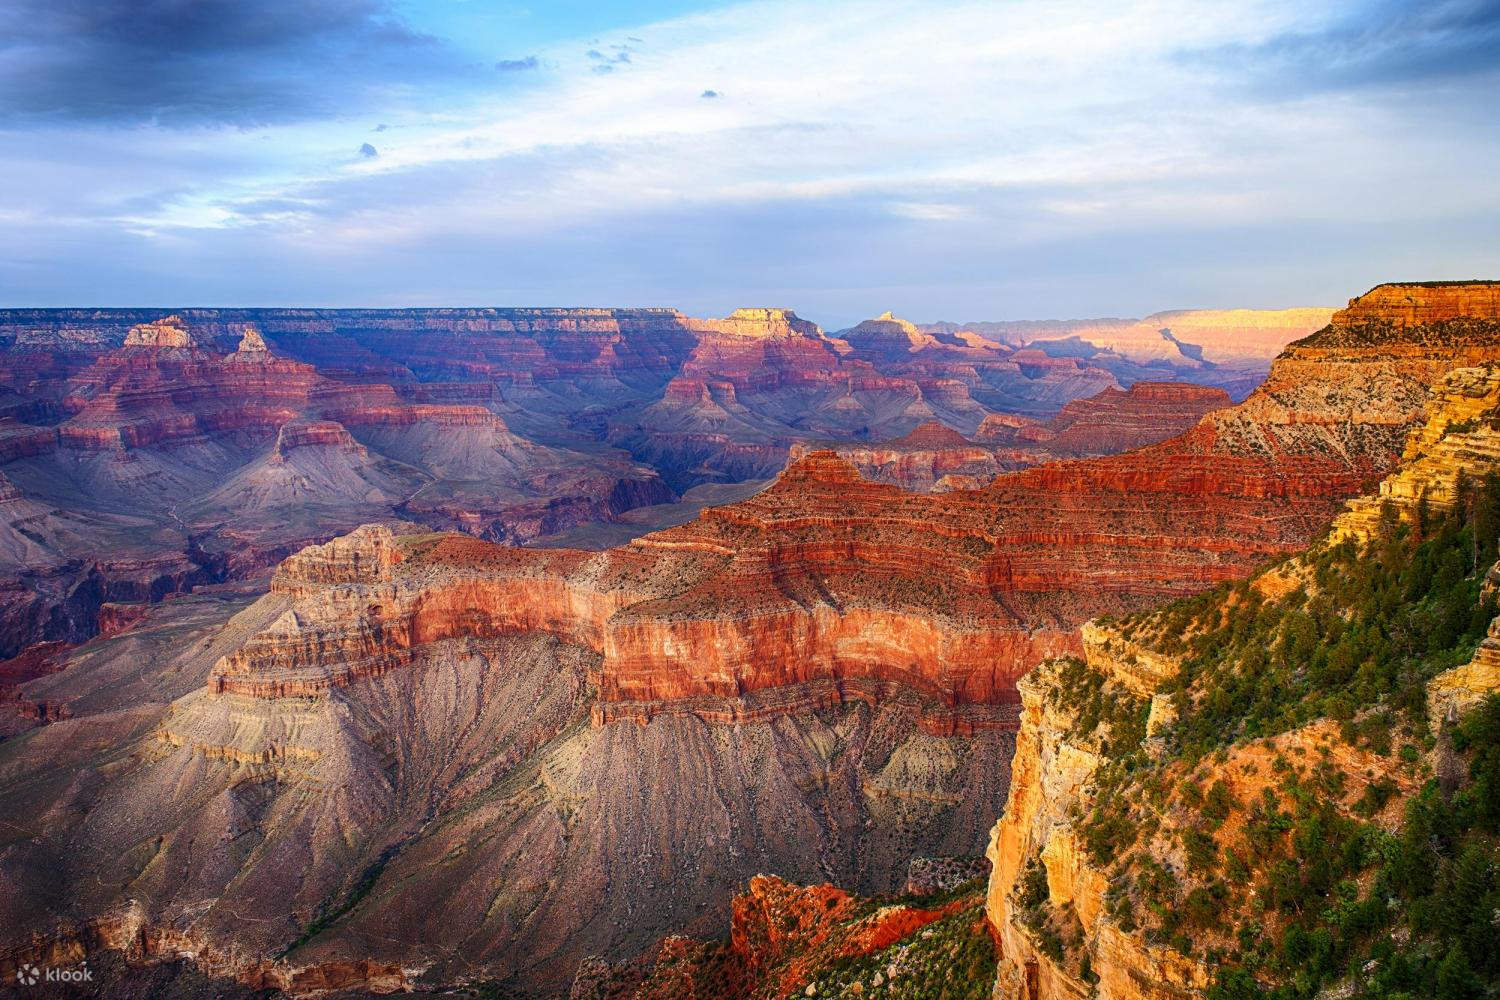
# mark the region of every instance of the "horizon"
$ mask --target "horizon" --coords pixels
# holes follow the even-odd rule
[[[671,312],[688,318],[724,319],[737,309],[760,309],[783,310],[814,324],[826,334],[845,331],[862,322],[881,319],[888,309],[863,315],[852,321],[829,323],[808,315],[792,305],[751,304],[735,306],[717,313],[695,312],[673,305],[523,304],[455,304],[375,306],[355,305],[279,304],[267,305],[144,304],[140,305],[96,304],[48,306],[24,305],[0,305],[0,313],[36,311],[154,312],[164,316],[183,312],[300,310],[326,312],[400,312],[481,310],[504,311],[532,310],[565,312],[586,310]],[[1140,322],[1153,317],[1178,313],[1247,311],[1268,313],[1304,309],[1342,309],[1345,303],[1298,303],[1284,306],[1231,305],[1223,307],[1179,306],[1156,309],[1137,315],[1023,316],[971,317],[960,320],[943,317],[929,319],[893,314],[891,318],[921,327],[949,324],[960,327],[996,323],[1056,324],[1123,322]],[[1470,281],[1416,282],[1380,282],[1372,286],[1411,284],[1489,283],[1489,279],[1474,279]]]
[[[1286,2],[1027,5],[847,0],[810,8],[786,0],[549,5],[393,0],[183,4],[106,0],[85,11],[34,0],[3,0],[0,25],[14,42],[0,53],[0,179],[13,194],[0,216],[9,239],[0,257],[0,305],[67,308],[94,301],[267,301],[298,308],[441,308],[455,302],[669,302],[688,315],[723,315],[742,302],[786,302],[831,330],[856,323],[872,305],[907,317],[1138,317],[1169,309],[1281,308],[1342,301],[1385,276],[1417,273],[1442,278],[1497,271],[1500,177],[1472,167],[1500,154],[1500,126],[1489,107],[1500,73],[1500,10],[1477,0],[1422,7],[1383,0],[1342,0],[1310,8]]]

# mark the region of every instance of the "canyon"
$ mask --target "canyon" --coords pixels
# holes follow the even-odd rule
[[[1097,367],[1081,378],[1077,359],[1018,360],[1015,348],[979,336],[918,335],[910,323],[886,318],[834,335],[784,309],[740,309],[721,319],[699,319],[665,309],[440,309],[420,310],[182,309],[12,310],[0,313],[0,657],[39,641],[81,642],[95,632],[103,603],[153,601],[205,585],[263,576],[284,556],[368,522],[393,517],[518,545],[565,537],[607,544],[690,518],[712,492],[768,480],[805,441],[844,443],[898,437],[931,420],[972,435],[1007,402],[1041,415],[1133,376],[1139,365]],[[1163,361],[1151,372],[1213,384],[1220,370]],[[888,327],[905,339],[907,350],[892,350]]]
[[[993,838],[988,918],[999,933],[1001,986],[1077,997],[1078,964],[1045,966],[1009,899],[1037,848],[1051,906],[1076,905],[1094,929],[1099,888],[1058,819],[1105,749],[1066,743],[1046,685],[1075,656],[1150,703],[1167,654],[1113,655],[1108,623],[1248,577],[1318,540],[1349,501],[1416,459],[1411,442],[1456,398],[1487,399],[1482,367],[1500,361],[1500,312],[1492,284],[1379,286],[1276,355],[1262,384],[1236,404],[1229,386],[1094,383],[1065,400],[1079,372],[1105,363],[1007,344],[981,331],[924,331],[887,316],[831,337],[785,310],[744,310],[711,322],[662,311],[449,310],[399,317],[307,311],[162,317],[6,317],[9,351],[35,367],[12,369],[3,398],[15,558],[70,580],[69,545],[36,541],[89,531],[160,594],[110,591],[119,569],[93,568],[96,597],[141,607],[105,616],[113,628],[28,634],[66,643],[15,669],[22,712],[2,722],[0,793],[24,821],[0,832],[0,869],[12,886],[0,924],[28,930],[5,944],[0,970],[100,939],[138,963],[185,955],[215,977],[294,992],[498,981],[546,993],[566,989],[583,965],[612,971],[648,952],[633,990],[695,948],[668,935],[713,936],[732,926],[732,960],[755,991],[814,984],[830,955],[798,967],[793,952],[880,929],[850,895],[898,891],[913,856],[976,854]],[[545,524],[537,511],[597,495],[566,451],[605,461],[623,515],[711,483],[771,478],[759,492],[600,551],[519,546],[600,514]],[[1207,973],[1099,926],[1088,953],[1102,984],[1158,975],[1196,991]],[[963,894],[937,904],[891,903],[888,948],[949,917],[967,942],[979,904]],[[168,526],[119,501],[109,517],[80,517],[62,505],[62,469],[80,494],[119,498],[126,475],[169,507]],[[781,942],[766,927],[772,909],[807,914],[810,944]],[[493,477],[468,479],[479,462],[513,470],[528,513],[516,515]],[[45,585],[31,576],[7,612],[21,622]],[[1006,409],[1017,379],[1042,383],[1028,408]],[[1206,346],[1194,372],[1224,374],[1229,360]],[[1164,369],[1122,338],[1120,364]],[[762,873],[841,889],[807,890],[750,878]],[[160,551],[190,551],[197,561],[146,565]],[[246,570],[193,577],[216,557]],[[842,928],[834,934],[809,916],[820,904]],[[300,491],[340,498],[322,511]],[[1476,403],[1445,428],[1489,413]]]

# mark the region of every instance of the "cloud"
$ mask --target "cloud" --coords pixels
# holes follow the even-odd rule
[[[378,150],[371,144],[367,142],[361,145],[359,149],[360,156],[367,159],[373,159],[379,156]]]
[[[385,0],[101,0],[8,0],[0,6],[0,121],[156,122],[183,125],[212,123],[248,126],[329,116],[374,103],[394,87],[433,83],[460,71],[445,44],[408,26]]]
[[[632,63],[632,54],[635,50],[634,44],[615,44],[610,46],[608,53],[601,51],[597,48],[589,48],[584,55],[595,64],[591,68],[595,74],[609,74],[618,66]],[[634,39],[636,43],[640,39]]]
[[[1378,0],[1348,8],[1329,23],[1295,27],[1254,43],[1239,42],[1183,53],[1183,58],[1205,65],[1237,69],[1269,89],[1290,93],[1372,87],[1389,88],[1500,72],[1500,0],[1440,0],[1416,5],[1402,0]]]
[[[963,205],[943,203],[921,202],[897,202],[891,205],[891,211],[897,215],[912,219],[926,221],[956,221],[965,218],[966,211]]]
[[[718,91],[711,89],[706,89],[701,93],[700,97],[704,99],[715,99],[721,96]]]
[[[788,302],[819,318],[857,319],[875,302],[921,318],[1130,313],[1183,306],[1336,302],[1384,278],[1480,273],[1491,267],[1500,207],[1500,124],[1469,77],[1408,74],[1397,89],[1327,82],[1372,78],[1371,47],[1348,41],[1363,9],[1377,25],[1385,5],[1309,5],[1290,0],[1065,0],[1046,5],[908,0],[756,0],[613,34],[523,44],[548,72],[496,74],[491,60],[508,42],[486,37],[479,86],[392,74],[389,87],[368,92],[333,76],[351,111],[251,130],[183,125],[121,129],[75,119],[0,135],[1,288],[62,303],[147,298],[182,301],[669,304],[710,312],[759,301]],[[401,141],[355,157],[374,121],[399,123]],[[1450,17],[1399,23],[1417,36],[1455,40]],[[1276,73],[1309,81],[1295,93],[1266,86]],[[735,101],[704,99],[701,80]],[[419,39],[394,51],[426,51]]]
[[[497,71],[508,72],[522,71],[536,69],[539,65],[538,57],[533,54],[522,59],[506,59],[495,62],[494,67]]]

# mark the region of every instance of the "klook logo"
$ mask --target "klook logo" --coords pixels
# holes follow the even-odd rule
[[[25,986],[33,986],[39,983],[84,983],[93,981],[92,972],[85,961],[78,966],[62,968],[50,967],[41,969],[30,963],[23,964],[17,970],[17,982]]]

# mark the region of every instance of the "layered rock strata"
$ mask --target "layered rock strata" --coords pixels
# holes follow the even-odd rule
[[[30,819],[0,831],[0,870],[19,891],[0,898],[0,926],[17,930],[0,942],[0,971],[83,944],[148,963],[188,954],[208,973],[301,994],[332,986],[367,989],[500,980],[548,993],[566,987],[585,955],[623,961],[671,932],[716,934],[730,917],[730,899],[760,870],[874,892],[898,889],[911,854],[961,855],[976,852],[1004,797],[1004,776],[986,763],[1009,753],[1008,733],[936,736],[919,726],[919,710],[895,700],[784,713],[762,721],[719,727],[688,715],[590,725],[602,658],[591,647],[562,638],[561,607],[520,632],[472,621],[457,638],[438,638],[470,613],[455,591],[426,605],[406,663],[333,676],[308,671],[307,657],[348,663],[351,646],[326,620],[298,629],[303,641],[276,650],[268,642],[299,614],[298,595],[342,593],[378,604],[398,598],[404,572],[441,576],[441,554],[421,549],[455,540],[503,555],[508,551],[468,540],[371,531],[359,540],[308,551],[272,594],[248,605],[196,596],[163,605],[129,631],[75,650],[63,671],[29,682],[27,695],[69,705],[71,716],[0,742],[0,794]],[[96,939],[90,929],[135,901],[130,941]],[[236,689],[237,666],[256,661],[280,686]]]
[[[1415,327],[1396,338],[1356,308],[1283,354],[1265,388],[1238,407],[1213,411],[1179,438],[1122,455],[1045,465],[1000,477],[986,488],[926,496],[867,481],[833,453],[811,452],[760,494],[606,553],[508,548],[467,536],[374,525],[288,558],[262,598],[210,608],[208,594],[168,603],[127,631],[69,652],[64,670],[23,683],[23,696],[64,706],[72,715],[0,742],[0,791],[25,821],[0,828],[0,865],[17,892],[0,895],[0,926],[47,929],[7,951],[31,954],[136,898],[151,926],[204,954],[234,954],[226,969],[243,978],[329,967],[356,954],[383,978],[395,966],[415,984],[503,978],[543,989],[565,984],[584,955],[629,956],[670,931],[718,932],[733,894],[756,871],[872,889],[895,888],[912,854],[971,854],[999,811],[1015,714],[1049,710],[1016,681],[1039,661],[1065,652],[1130,664],[1130,651],[1080,637],[1078,624],[1240,577],[1324,531],[1343,499],[1390,470],[1440,378],[1500,351],[1496,315]],[[1047,895],[1089,914],[1097,882],[1074,841],[1047,829]],[[1099,976],[1144,974],[1194,984],[1169,954],[1112,962],[1103,951]],[[353,452],[337,429],[318,424],[279,452],[283,469],[302,451]],[[1058,742],[1059,781],[1069,786],[1104,749]],[[1043,769],[1041,742],[1018,755],[1016,804]],[[352,418],[321,413],[372,454]],[[807,340],[790,322],[766,347]],[[1150,685],[1141,669],[1113,683]]]
[[[1444,774],[1453,750],[1446,731],[1463,714],[1500,690],[1500,620],[1494,621],[1469,662],[1438,674],[1426,684],[1427,714],[1438,744],[1423,761],[1413,745],[1399,757],[1356,740],[1351,723],[1318,718],[1263,737],[1236,739],[1215,755],[1177,762],[1168,754],[1179,712],[1201,695],[1175,688],[1184,656],[1162,648],[1166,640],[1188,649],[1176,627],[1131,622],[1095,621],[1082,627],[1083,662],[1049,661],[1020,681],[1021,722],[1005,814],[993,832],[987,855],[993,863],[987,910],[1002,947],[995,996],[1017,1000],[1098,997],[1102,1000],[1185,1000],[1206,995],[1216,979],[1215,957],[1233,949],[1232,922],[1215,918],[1216,931],[1197,941],[1146,934],[1130,916],[1129,896],[1155,871],[1184,893],[1208,877],[1186,849],[1208,829],[1213,857],[1241,864],[1258,856],[1249,827],[1266,809],[1292,809],[1287,788],[1315,778],[1329,809],[1346,818],[1367,818],[1389,832],[1398,829],[1402,806],[1432,773]],[[1490,366],[1452,370],[1434,389],[1425,424],[1411,431],[1400,467],[1335,521],[1323,546],[1366,542],[1403,520],[1417,525],[1419,498],[1426,497],[1435,519],[1456,505],[1455,483],[1500,470],[1500,439],[1493,422],[1500,409],[1500,372]],[[1122,718],[1144,712],[1145,771],[1118,785],[1123,752],[1111,744],[1122,736],[1097,721],[1081,725],[1080,676],[1091,675],[1106,701],[1132,706]],[[1272,602],[1300,589],[1317,593],[1317,550],[1252,577],[1249,589]],[[1280,917],[1275,907],[1256,906],[1272,880],[1257,870],[1241,876],[1222,917],[1238,906],[1238,918],[1264,920],[1266,934]],[[1106,858],[1086,845],[1094,817],[1116,815],[1134,831],[1136,850],[1127,857]],[[1253,816],[1206,821],[1202,790],[1221,785],[1220,808],[1261,810]],[[1214,615],[1233,613],[1240,598],[1230,593],[1208,606]],[[1172,789],[1193,786],[1198,799],[1172,801]],[[1159,789],[1143,814],[1140,787]],[[1397,733],[1388,721],[1379,722],[1387,740]],[[1481,600],[1493,600],[1493,584],[1485,583]],[[1264,988],[1274,970],[1262,969],[1258,983]]]
[[[1093,615],[1131,610],[1247,575],[1258,563],[1301,547],[1324,530],[1341,501],[1394,465],[1404,436],[1423,415],[1429,383],[1465,361],[1500,352],[1500,321],[1475,320],[1459,340],[1402,352],[1382,343],[1364,349],[1368,331],[1341,318],[1324,332],[1287,350],[1265,388],[1239,407],[1214,410],[1178,439],[1118,456],[1049,464],[999,477],[987,488],[926,496],[867,481],[833,452],[812,452],[787,469],[774,486],[739,504],[704,510],[697,520],[641,538],[608,553],[505,551],[460,537],[425,540],[368,529],[341,543],[359,551],[375,543],[404,553],[385,578],[327,588],[304,579],[305,556],[289,561],[277,576],[271,599],[289,600],[292,613],[219,672],[226,690],[291,690],[398,664],[425,641],[542,628],[601,656],[599,720],[687,710],[726,720],[762,717],[798,704],[870,696],[885,684],[900,684],[938,707],[934,725],[973,726],[954,715],[966,708],[1015,706],[1015,680],[1047,656],[1083,651],[1076,626]]]
[[[1068,402],[1053,419],[1043,422],[1012,414],[990,414],[979,426],[972,441],[938,421],[928,421],[901,438],[873,445],[822,444],[856,467],[864,477],[912,490],[933,491],[981,488],[1000,474],[1063,458],[1113,454],[1164,441],[1193,427],[1206,413],[1231,405],[1224,390],[1185,383],[1137,382],[1127,392],[1110,387],[1093,396]],[[820,447],[813,444],[794,445],[791,454],[794,461]]]
[[[264,572],[291,551],[393,513],[512,542],[522,542],[674,497],[658,476],[615,452],[576,453],[537,445],[511,432],[500,415],[477,404],[410,402],[394,385],[339,382],[271,350],[256,327],[237,324],[198,330],[177,315],[130,327],[120,348],[99,353],[55,382],[26,381],[25,390],[52,394],[45,424],[0,418],[1,505],[12,541],[0,545],[0,573],[6,578],[0,614],[11,626],[0,640],[0,655],[14,653],[31,640],[87,638],[100,602],[154,600],[195,585]],[[233,335],[234,351],[220,355],[215,344]]]

